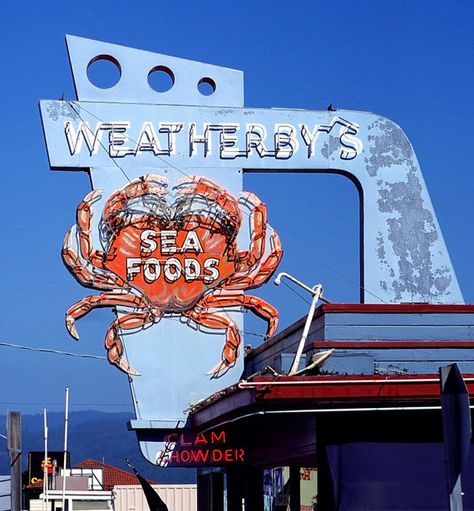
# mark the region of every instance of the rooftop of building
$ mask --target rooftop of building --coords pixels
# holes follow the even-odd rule
[[[102,484],[103,490],[110,490],[117,486],[126,486],[137,485],[140,483],[134,474],[122,469],[94,459],[87,459],[73,466],[73,469],[102,469]],[[32,489],[43,489],[43,481],[40,480],[35,483],[28,485],[27,488]],[[148,479],[149,484],[159,484],[155,481]]]

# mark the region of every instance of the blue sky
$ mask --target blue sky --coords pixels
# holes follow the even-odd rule
[[[108,310],[97,311],[81,321],[81,341],[74,345],[63,325],[64,312],[70,304],[86,295],[64,267],[60,257],[62,238],[74,220],[75,206],[91,188],[86,172],[53,172],[49,170],[37,104],[39,99],[75,99],[63,35],[71,34],[243,70],[245,74],[245,105],[252,107],[291,107],[324,110],[331,103],[340,108],[376,112],[398,123],[413,143],[466,303],[474,303],[473,255],[474,169],[472,150],[472,120],[474,116],[474,6],[473,2],[371,1],[295,1],[263,0],[258,2],[180,1],[93,2],[4,0],[0,19],[1,49],[2,178],[1,199],[2,250],[0,256],[2,289],[0,342],[104,356],[103,335],[112,317]],[[322,282],[328,297],[337,302],[358,301],[358,201],[355,188],[345,177],[330,175],[251,175],[245,177],[245,187],[260,196],[269,207],[269,220],[284,239],[285,258],[280,266],[310,285]],[[2,360],[0,410],[41,411],[44,406],[60,410],[66,384],[71,387],[71,409],[131,410],[127,378],[105,362],[0,347]],[[281,309],[283,327],[305,314],[309,305],[288,290],[270,285],[260,293]],[[250,317],[245,330],[263,334],[264,324]],[[247,342],[258,343],[260,338],[249,336]],[[290,200],[292,208],[283,207]]]

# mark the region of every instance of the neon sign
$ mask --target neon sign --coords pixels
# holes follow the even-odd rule
[[[205,466],[214,465],[219,466],[229,464],[237,464],[246,462],[246,450],[241,447],[236,447],[230,444],[227,434],[225,430],[213,431],[207,434],[203,433],[196,434],[184,433],[172,433],[165,438],[165,448],[157,452],[156,457],[156,465],[164,467],[171,466],[175,467],[180,466]]]
[[[86,297],[69,308],[66,315],[66,326],[72,336],[78,339],[75,321],[97,307],[119,306],[128,310],[110,325],[105,340],[109,361],[123,371],[136,377],[140,373],[125,360],[121,331],[144,328],[158,322],[165,315],[181,315],[189,321],[208,328],[226,330],[226,338],[220,362],[208,372],[214,378],[219,377],[236,363],[242,336],[233,320],[219,310],[237,306],[248,308],[268,322],[267,336],[274,335],[278,322],[278,311],[261,298],[242,294],[243,290],[260,286],[271,277],[282,257],[280,241],[276,231],[269,235],[269,248],[267,244],[267,213],[265,205],[251,192],[242,192],[240,201],[213,180],[196,176],[182,179],[169,194],[167,177],[149,174],[134,180],[112,194],[105,204],[99,224],[101,250],[94,248],[91,228],[95,204],[101,197],[101,191],[90,192],[77,208],[77,223],[67,232],[63,247],[63,259],[69,270],[82,285],[105,291],[101,294]],[[248,212],[250,223],[250,244],[247,251],[237,249],[237,238],[242,222],[242,208]]]
[[[346,120],[339,116],[334,116],[328,125],[318,124],[311,126],[303,123],[298,125],[277,123],[270,129],[260,123],[248,123],[242,127],[239,122],[217,123],[202,123],[201,131],[196,122],[191,122],[186,125],[182,122],[157,122],[145,121],[137,131],[129,121],[99,121],[93,130],[88,122],[74,123],[70,121],[65,122],[64,132],[71,157],[79,154],[84,150],[91,156],[96,154],[105,143],[110,158],[136,157],[144,153],[160,156],[170,156],[176,154],[177,148],[187,148],[190,157],[197,155],[201,146],[204,158],[212,155],[216,145],[218,158],[225,159],[248,158],[255,155],[261,158],[267,157],[284,160],[291,158],[302,147],[308,159],[314,155],[316,144],[321,133],[330,133],[338,125],[339,131],[335,130],[341,147],[339,155],[341,159],[350,160],[354,158],[362,151],[363,145],[361,140],[355,136],[359,130],[359,126],[355,123]]]

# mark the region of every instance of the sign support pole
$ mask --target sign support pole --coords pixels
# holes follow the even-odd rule
[[[21,463],[21,414],[17,411],[8,412],[8,449],[11,462],[11,511],[20,511],[22,507],[21,504],[22,498]]]

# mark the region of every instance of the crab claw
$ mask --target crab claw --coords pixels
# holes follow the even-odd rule
[[[76,327],[75,320],[71,315],[67,314],[66,313],[65,321],[66,327],[69,333],[75,340],[79,340],[79,335]]]
[[[89,216],[89,222],[92,215],[92,206],[100,200],[103,194],[104,190],[100,189],[96,189],[98,190],[93,190],[87,194],[77,209],[76,215],[78,224],[81,225],[83,224],[83,219],[84,215]]]
[[[225,360],[222,360],[212,369],[207,373],[207,375],[211,375],[211,379],[216,379],[222,377],[225,373],[226,375],[227,371],[233,367],[234,363],[230,363]]]
[[[124,350],[122,342],[118,334],[118,323],[120,318],[112,323],[108,330],[106,337],[105,345],[107,349],[107,357],[108,361],[130,376],[140,376],[140,373],[131,366],[122,355]]]
[[[84,202],[86,202],[90,204],[93,204],[97,202],[102,197],[104,190],[102,189],[95,189],[97,190],[93,190],[87,194],[84,200]]]
[[[114,365],[116,365],[120,370],[124,372],[130,376],[140,376],[141,374],[132,367],[123,357],[120,357],[114,361]]]

